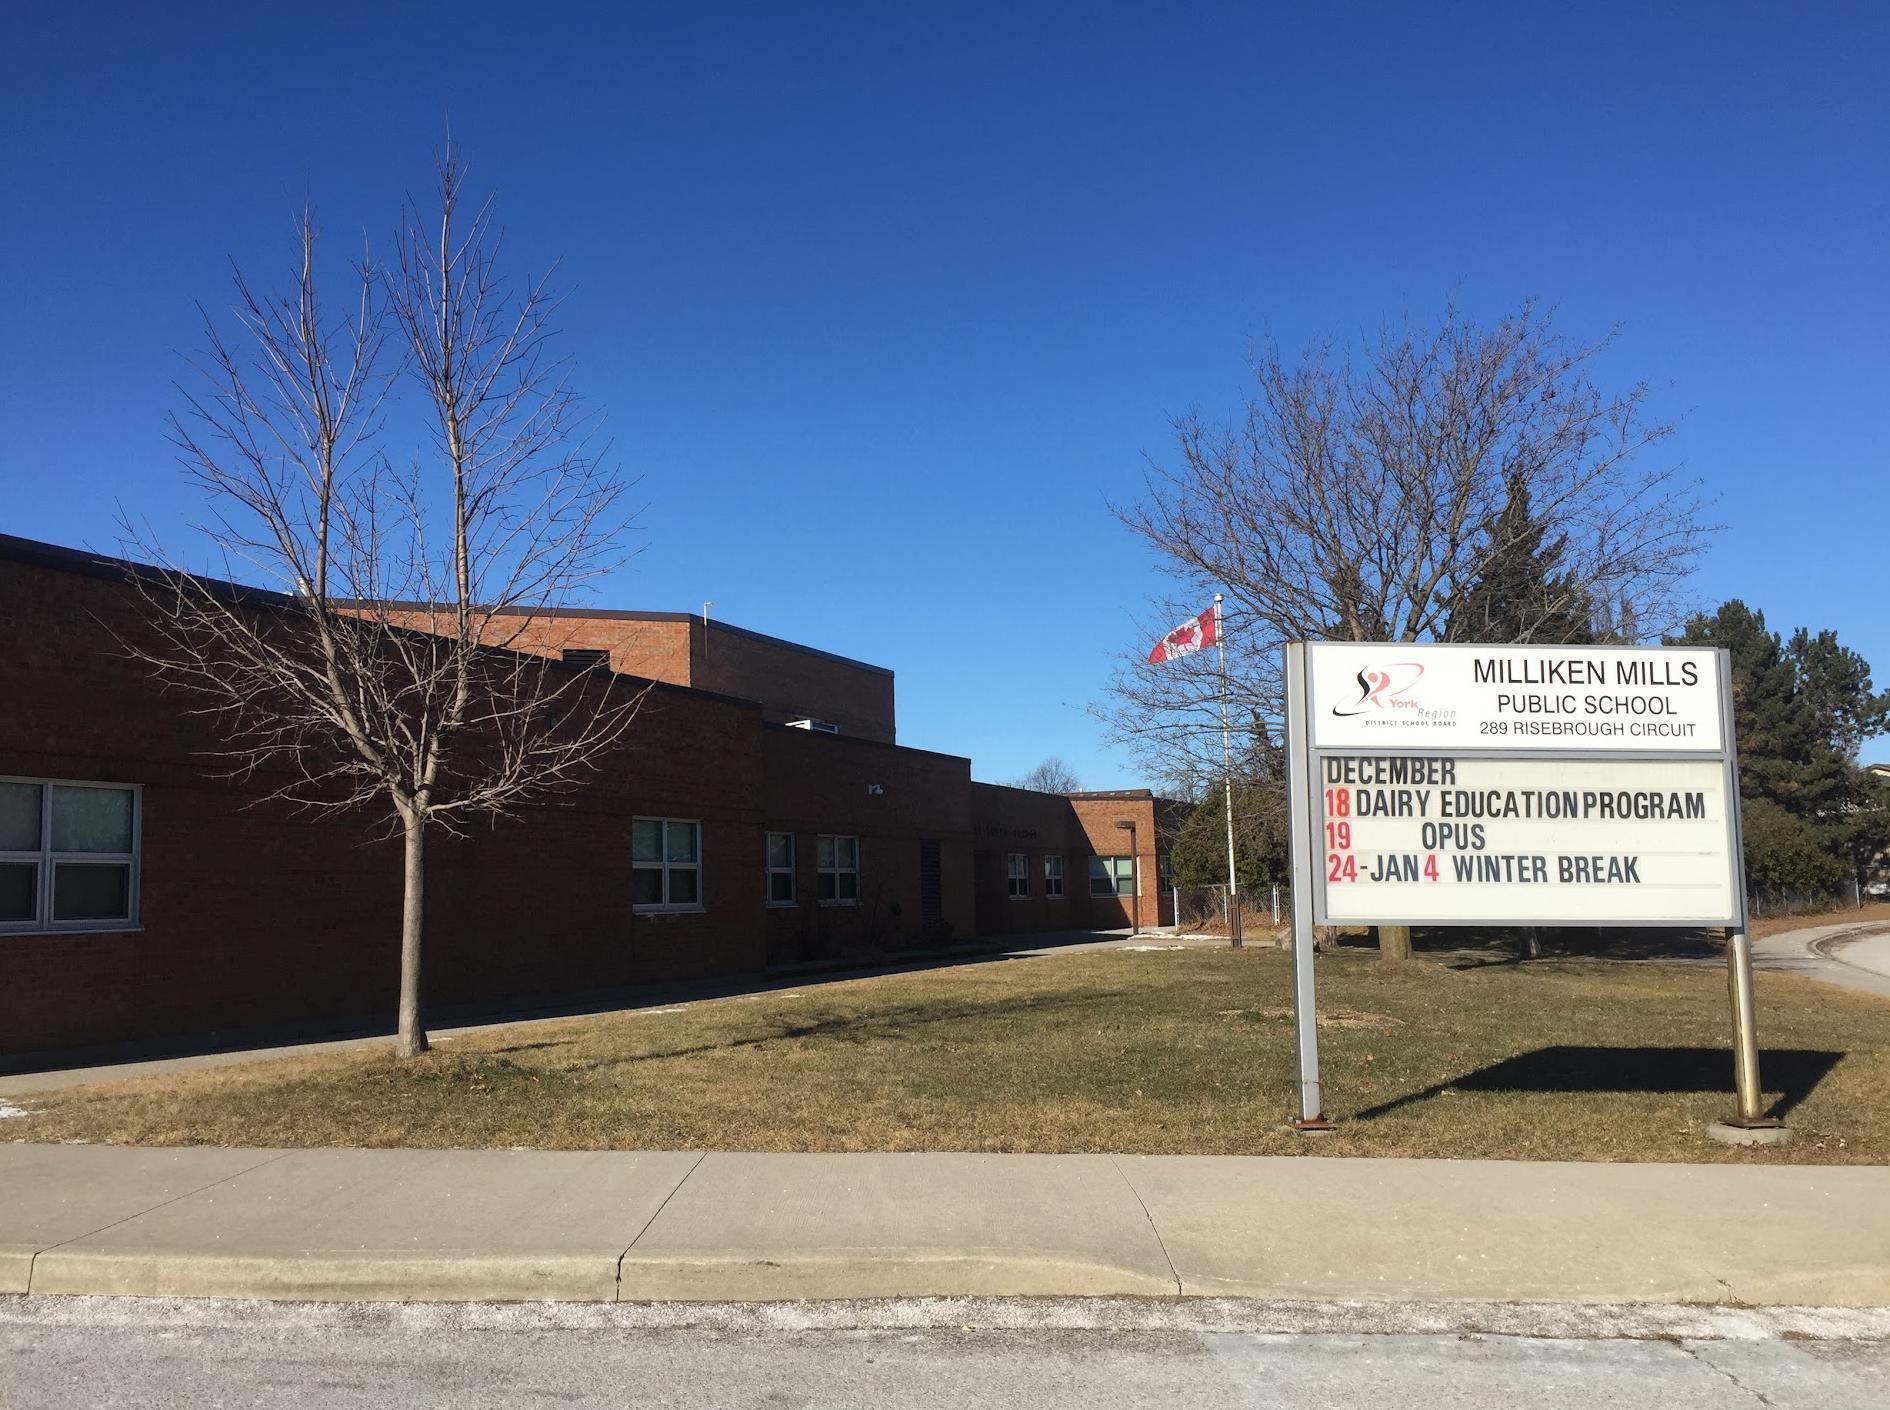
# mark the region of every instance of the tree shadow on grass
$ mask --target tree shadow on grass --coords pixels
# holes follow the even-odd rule
[[[1729,1049],[1693,1047],[1620,1047],[1557,1045],[1521,1054],[1358,1112],[1359,1121],[1383,1116],[1450,1091],[1555,1094],[1606,1092],[1677,1094],[1688,1093],[1733,1093],[1733,1056]],[[1821,1050],[1769,1049],[1760,1051],[1761,1082],[1765,1091],[1781,1094],[1764,1114],[1778,1120],[1801,1103],[1846,1054]]]
[[[814,1039],[858,1045],[901,1042],[937,1026],[966,1021],[1008,1020],[1033,1015],[1067,1015],[1092,1011],[1119,1012],[1131,996],[1127,990],[1101,990],[1072,994],[1027,996],[982,1004],[952,1001],[912,1004],[851,1014],[770,1021],[765,1031],[710,1040],[648,1052],[611,1054],[570,1065],[565,1072],[591,1072],[630,1067],[646,1063]]]

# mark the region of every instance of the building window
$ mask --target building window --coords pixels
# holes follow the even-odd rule
[[[1091,857],[1089,862],[1090,894],[1094,897],[1111,896],[1132,897],[1135,893],[1134,863],[1132,858],[1125,856]]]
[[[822,904],[849,905],[857,904],[859,899],[859,846],[857,837],[847,836],[820,835],[817,841],[818,899]]]
[[[1044,860],[1044,894],[1047,899],[1061,899],[1064,895],[1064,858],[1060,855],[1045,855]]]
[[[1007,856],[1007,882],[1008,894],[1011,899],[1029,899],[1031,894],[1028,861],[1028,855],[1020,853],[1014,853]]]
[[[0,932],[125,929],[136,925],[138,892],[139,789],[129,786],[0,778]]]
[[[700,821],[660,818],[634,818],[632,827],[633,908],[644,911],[701,909],[702,904],[700,834]]]
[[[564,664],[582,668],[602,668],[608,671],[610,664],[610,653],[608,649],[564,648],[561,653],[561,659]]]
[[[769,832],[767,836],[767,900],[769,905],[792,905],[795,901],[795,839],[792,833]]]

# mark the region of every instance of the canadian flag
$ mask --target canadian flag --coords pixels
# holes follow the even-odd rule
[[[1197,616],[1179,625],[1154,645],[1147,659],[1152,663],[1162,663],[1215,645],[1218,639],[1218,607],[1211,606]]]

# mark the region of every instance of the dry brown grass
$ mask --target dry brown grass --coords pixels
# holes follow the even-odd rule
[[[1319,960],[1328,1111],[1341,1134],[1313,1144],[1282,1129],[1294,1078],[1288,959],[1276,950],[1108,951],[967,965],[690,1004],[679,1012],[621,1012],[467,1034],[419,1061],[360,1051],[179,1073],[34,1097],[37,1114],[9,1124],[10,1137],[174,1144],[806,1150],[934,1150],[1291,1153],[1575,1159],[1890,1162],[1890,1005],[1787,976],[1759,975],[1764,1070],[1774,1098],[1787,1088],[1798,1142],[1782,1151],[1732,1151],[1705,1140],[1701,1127],[1731,1108],[1726,982],[1720,966],[1567,960],[1460,967],[1424,960],[1387,973],[1366,953]]]

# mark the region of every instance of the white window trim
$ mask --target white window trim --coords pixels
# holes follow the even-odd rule
[[[796,833],[783,831],[771,831],[764,835],[764,902],[767,907],[781,909],[792,908],[798,906],[798,890],[796,866],[798,859],[798,850]],[[784,837],[788,839],[789,859],[787,867],[775,867],[769,863],[769,855],[766,849],[774,837]],[[790,897],[786,900],[776,900],[773,894],[773,878],[777,875],[786,875],[789,879]]]
[[[0,921],[0,936],[88,933],[114,933],[140,930],[143,785],[118,782],[4,775],[0,782],[33,785],[41,787],[41,848],[34,852],[0,851],[0,862],[25,862],[37,866],[36,915],[31,921]],[[51,797],[53,787],[104,789],[132,794],[132,833],[130,853],[65,853],[52,851]],[[59,862],[129,865],[127,919],[55,921],[52,917],[54,871]]]
[[[1117,872],[1113,866],[1108,867],[1110,890],[1097,890],[1097,879],[1092,870],[1089,875],[1089,894],[1092,899],[1110,898],[1124,900],[1139,896],[1139,869],[1135,864],[1135,857],[1125,854],[1099,854],[1091,858],[1092,861],[1101,861],[1107,864],[1127,861],[1130,865],[1129,876],[1125,878]],[[1131,881],[1131,890],[1128,894],[1121,891],[1121,882],[1124,878]]]
[[[817,885],[817,906],[833,908],[849,908],[860,906],[861,878],[862,872],[859,836],[844,834],[816,834],[816,876],[830,876],[853,875],[855,896],[848,898],[818,899]],[[832,867],[819,866],[819,842],[823,839],[835,841],[847,840],[853,843],[854,866],[850,868],[836,866]]]
[[[1029,858],[1027,853],[1008,853],[1006,859],[1006,877],[1008,898],[1013,901],[1027,901],[1032,899],[1030,880]],[[1023,888],[1021,892],[1016,888],[1020,882]]]
[[[632,909],[635,914],[684,914],[704,911],[704,842],[702,822],[698,818],[660,817],[639,815],[632,818],[633,836],[631,862],[633,889],[635,871],[661,867],[665,901],[640,903],[633,900]],[[662,861],[638,863],[634,853],[634,827],[637,822],[655,822],[662,826]],[[696,858],[695,862],[670,862],[667,858],[667,829],[676,822],[696,827]],[[694,902],[670,902],[667,898],[669,894],[669,874],[672,869],[695,870],[697,898]]]
[[[1043,859],[1044,865],[1044,899],[1049,900],[1061,900],[1066,898],[1064,857],[1060,854],[1046,854]],[[1056,864],[1055,873],[1052,872],[1052,863]],[[1055,890],[1051,889],[1054,882]]]

